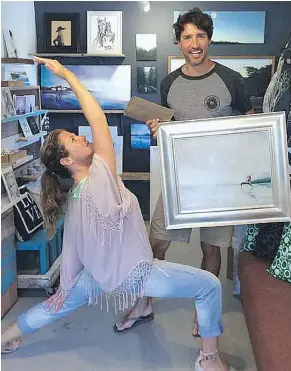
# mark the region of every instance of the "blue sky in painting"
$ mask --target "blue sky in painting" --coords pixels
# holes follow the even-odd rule
[[[204,11],[212,17],[214,25],[214,31],[212,41],[217,42],[221,41],[228,42],[251,43],[264,43],[265,15],[265,11],[254,11],[240,12],[236,11],[232,12],[218,11]],[[174,11],[174,20],[176,21],[178,15],[185,11]]]
[[[135,123],[131,124],[131,135],[145,136],[150,135],[150,132],[148,128],[145,123],[139,122],[141,123]]]
[[[88,89],[102,95],[110,97],[112,99],[118,99],[126,101],[129,101],[131,93],[131,66],[127,65],[117,66],[87,66],[67,65],[66,67],[74,73],[86,87]],[[56,76],[51,71],[47,70],[45,66],[41,66],[41,87],[50,87],[60,85],[64,87],[69,87],[69,84],[64,80]]]

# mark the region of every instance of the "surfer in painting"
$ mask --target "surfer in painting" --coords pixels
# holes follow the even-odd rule
[[[246,181],[240,183],[242,184],[239,185],[243,186],[241,185],[246,185],[253,186],[251,181],[252,179],[251,175],[249,175],[246,177]]]

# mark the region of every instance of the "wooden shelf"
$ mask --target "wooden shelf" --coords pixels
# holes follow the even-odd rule
[[[33,160],[33,155],[28,155],[15,161],[10,164],[12,164],[12,168],[15,169]]]
[[[15,89],[15,91],[18,90],[35,90],[40,88],[40,86],[39,85],[35,85],[27,86],[23,85],[25,86],[10,86],[9,89],[14,91]]]
[[[1,119],[1,123],[5,123],[19,120],[20,119],[30,117],[42,115],[47,113],[47,110],[41,110],[33,112],[32,112],[20,115],[11,116],[5,119]]]
[[[47,110],[48,113],[72,113],[70,114],[75,113],[83,113],[83,111],[81,110]],[[124,110],[103,110],[104,113],[124,113]]]
[[[34,54],[30,54],[33,55],[41,57],[50,57],[54,56],[65,57],[119,57],[123,58],[126,56],[123,54],[112,54],[100,53],[96,54],[80,53],[38,53]]]
[[[28,64],[34,64],[33,60],[32,59],[20,58],[1,58],[1,63],[11,63]]]
[[[14,135],[4,138],[1,139],[2,145],[3,146],[7,148],[9,150],[16,150],[27,146],[36,142],[41,138],[47,134],[46,130],[37,134],[30,136],[26,138],[22,134],[18,134]]]
[[[148,172],[126,172],[122,173],[121,177],[123,181],[149,181],[150,179],[150,173]]]

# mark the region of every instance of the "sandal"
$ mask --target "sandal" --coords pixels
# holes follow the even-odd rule
[[[201,368],[200,362],[206,360],[211,360],[218,356],[219,354],[219,350],[217,349],[216,351],[208,353],[205,353],[200,350],[200,354],[196,360],[193,371],[203,371],[202,366]],[[237,371],[236,369],[231,366],[230,365],[229,371]]]
[[[20,346],[20,340],[18,339],[19,340],[10,341],[5,343],[1,345],[1,354],[9,354],[15,352]]]
[[[146,316],[134,317],[129,317],[125,320],[131,320],[135,321],[130,327],[119,330],[115,323],[113,327],[114,332],[117,333],[122,333],[128,331],[137,326],[143,323],[151,321],[154,319],[154,314],[152,313]]]

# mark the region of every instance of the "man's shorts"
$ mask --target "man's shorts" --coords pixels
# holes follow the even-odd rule
[[[164,241],[189,243],[192,229],[182,229],[166,230],[165,225],[164,210],[162,198],[162,194],[160,194],[156,206],[152,219],[151,223],[150,234],[153,238]],[[223,227],[206,227],[200,228],[200,238],[202,242],[216,246],[221,247],[227,247],[232,245],[233,226],[227,226]]]

